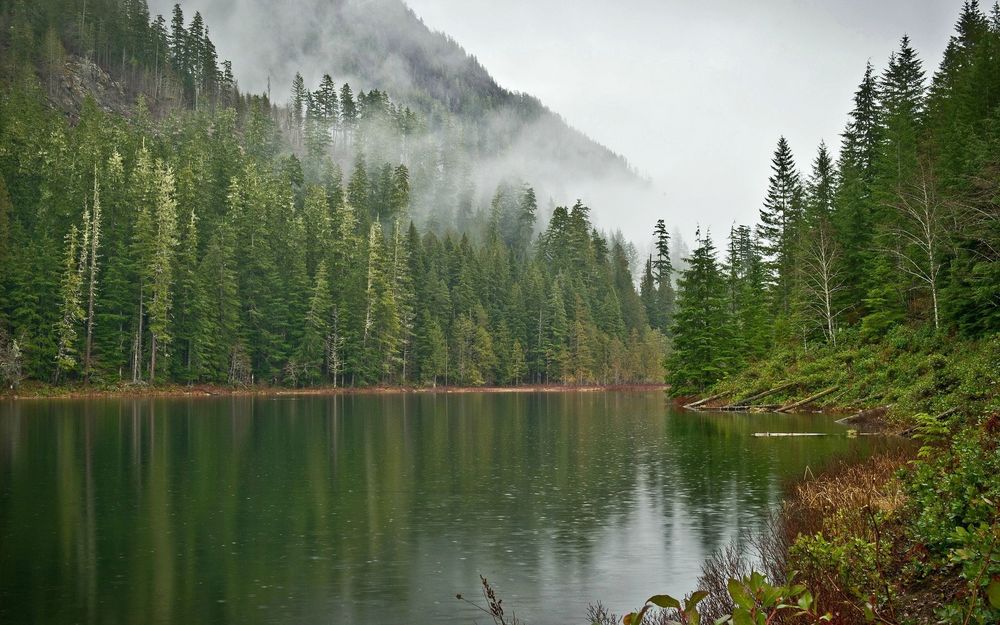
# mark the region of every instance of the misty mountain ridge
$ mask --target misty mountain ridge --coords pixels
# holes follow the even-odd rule
[[[518,180],[534,185],[541,200],[566,205],[578,198],[593,206],[597,222],[606,227],[613,223],[601,217],[616,215],[615,227],[623,226],[619,216],[627,216],[629,207],[652,199],[651,185],[630,167],[626,159],[573,128],[533,96],[509,90],[497,84],[484,66],[447,34],[431,30],[402,0],[302,0],[274,3],[263,0],[190,0],[180,3],[186,14],[202,11],[223,56],[231,56],[242,86],[252,91],[269,90],[273,103],[287,103],[289,84],[298,71],[309,89],[316,89],[323,74],[330,74],[339,85],[347,82],[359,90],[377,89],[389,95],[394,102],[417,111],[430,132],[462,136],[463,153],[453,156],[467,163],[481,203],[502,180]],[[172,0],[155,0],[150,8],[166,15],[170,11]],[[646,230],[647,223],[630,231]]]

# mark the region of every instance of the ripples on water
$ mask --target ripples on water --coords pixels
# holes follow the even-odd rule
[[[638,606],[650,593],[691,591],[703,559],[741,529],[756,527],[781,496],[782,482],[841,453],[868,453],[873,439],[849,440],[830,417],[675,412],[662,393],[588,393],[363,395],[320,397],[30,401],[0,403],[0,622],[181,623],[470,623],[484,615],[455,599],[455,593],[477,598],[480,572],[494,582],[507,607],[532,623],[584,623],[587,603],[600,600],[619,612]],[[752,431],[831,431],[827,437],[753,439]]]

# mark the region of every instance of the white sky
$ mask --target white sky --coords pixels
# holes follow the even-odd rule
[[[766,187],[771,155],[780,134],[787,136],[801,168],[807,169],[821,139],[836,150],[855,89],[870,58],[880,71],[904,33],[909,34],[930,78],[937,65],[960,11],[962,0],[715,0],[710,2],[683,0],[405,0],[430,28],[448,33],[482,62],[503,87],[534,94],[571,124],[627,158],[662,189],[664,202],[660,216],[677,225],[689,241],[697,223],[710,226],[721,238],[733,221],[744,223],[755,221]]]

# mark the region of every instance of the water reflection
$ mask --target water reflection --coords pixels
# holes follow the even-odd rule
[[[754,527],[781,495],[781,481],[846,450],[865,454],[873,439],[849,440],[842,436],[755,440],[749,433],[761,430],[842,431],[826,417],[673,413],[661,393],[572,393],[45,401],[0,404],[0,622],[472,623],[477,613],[453,599],[456,591],[474,597],[480,572],[495,580],[507,604],[535,622],[583,622],[587,602],[600,598],[621,609],[635,606],[652,592],[683,592],[692,586],[702,559],[741,528]]]

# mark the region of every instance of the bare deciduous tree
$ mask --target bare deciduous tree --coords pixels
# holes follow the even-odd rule
[[[835,240],[828,220],[822,219],[808,234],[803,244],[800,265],[801,283],[807,308],[820,320],[824,333],[831,344],[836,345],[837,320],[847,307],[838,307],[838,294],[846,289],[846,278],[843,269],[841,252]]]
[[[940,328],[939,297],[941,273],[946,256],[952,248],[954,239],[964,230],[966,211],[962,205],[942,195],[930,165],[922,160],[916,179],[901,189],[895,203],[889,205],[894,212],[895,218],[887,234],[891,238],[884,250],[896,258],[900,269],[930,291],[935,329]]]

